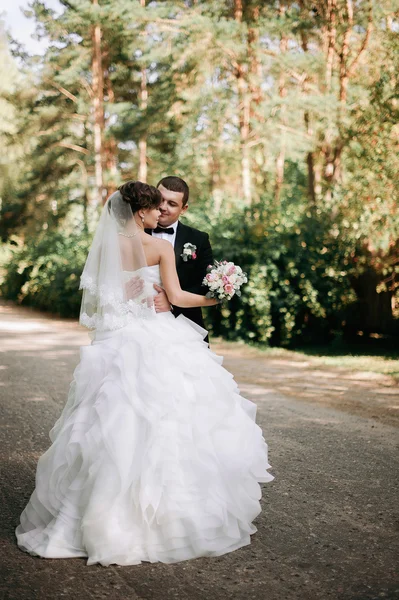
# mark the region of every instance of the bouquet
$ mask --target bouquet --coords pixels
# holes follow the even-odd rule
[[[210,289],[206,295],[209,298],[216,298],[220,300],[230,300],[236,293],[239,297],[241,294],[240,289],[243,283],[247,283],[247,275],[242,270],[240,266],[236,265],[232,262],[224,261],[218,262],[216,260],[214,265],[209,265],[207,270],[208,272],[203,281],[203,285],[207,286]]]

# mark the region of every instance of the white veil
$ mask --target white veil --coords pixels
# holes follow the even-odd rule
[[[120,192],[115,192],[108,199],[103,209],[81,277],[80,288],[83,292],[80,316],[80,323],[88,328],[100,331],[119,329],[135,319],[155,316],[153,301],[154,291],[151,284],[144,285],[143,291],[137,295],[130,290],[129,281],[141,274],[140,270],[147,266],[139,229],[129,204],[123,200]]]

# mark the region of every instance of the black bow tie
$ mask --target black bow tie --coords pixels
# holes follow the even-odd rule
[[[172,227],[167,228],[163,228],[159,226],[157,226],[153,231],[153,233],[165,233],[171,235],[175,234],[174,233],[174,228]]]

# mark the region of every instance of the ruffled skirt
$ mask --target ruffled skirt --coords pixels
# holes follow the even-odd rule
[[[231,374],[221,366],[221,359],[211,352],[203,340],[205,333],[181,315],[177,320],[169,312],[147,321],[140,321],[116,332],[99,335],[92,344],[81,348],[81,360],[75,371],[66,406],[50,434],[52,445],[38,462],[35,489],[22,515],[16,534],[19,547],[32,554],[47,558],[88,557],[88,563],[131,565],[145,561],[170,563],[202,556],[218,556],[250,543],[250,536],[257,530],[251,521],[260,513],[260,483],[274,479],[268,472],[267,449],[261,430],[255,423],[256,406],[241,396]]]

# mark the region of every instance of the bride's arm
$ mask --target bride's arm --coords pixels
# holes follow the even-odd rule
[[[174,251],[172,245],[166,240],[162,246],[160,257],[160,272],[163,286],[170,302],[174,305],[182,308],[197,307],[203,307],[212,306],[218,304],[217,300],[200,295],[184,291],[181,288],[176,270],[175,257]]]

